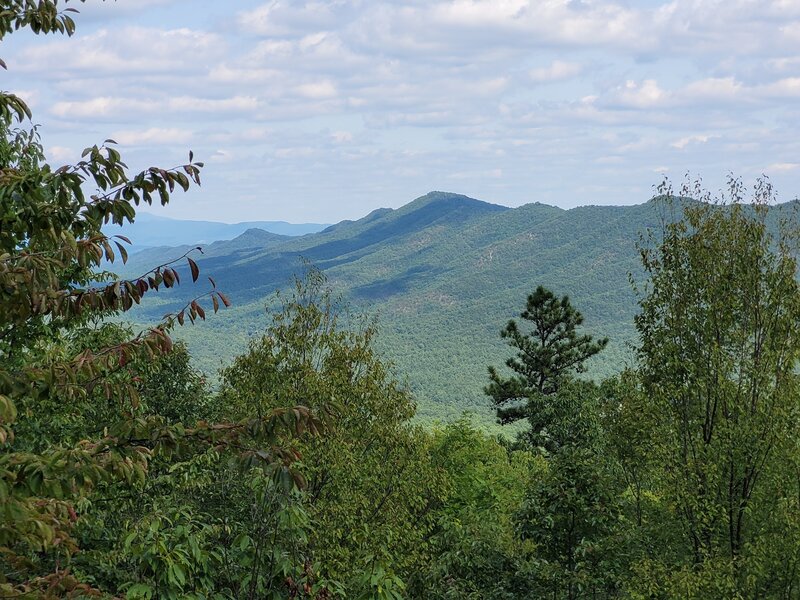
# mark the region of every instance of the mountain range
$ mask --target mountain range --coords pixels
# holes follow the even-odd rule
[[[378,209],[359,220],[342,222],[312,234],[292,238],[252,228],[231,240],[214,242],[193,255],[204,275],[212,275],[234,305],[200,324],[181,328],[176,334],[186,340],[200,367],[210,373],[246,348],[249,337],[263,331],[268,321],[265,311],[277,289],[285,288],[294,274],[302,272],[304,259],[326,273],[330,286],[355,310],[378,316],[380,348],[417,395],[421,420],[452,418],[465,410],[474,410],[491,422],[489,403],[481,391],[487,380],[487,365],[501,366],[513,352],[498,336],[508,319],[517,317],[530,293],[540,284],[569,297],[585,318],[585,332],[611,339],[608,348],[590,362],[590,375],[598,377],[618,371],[632,360],[633,318],[638,304],[628,276],[641,279],[637,240],[649,230],[658,231],[664,221],[673,217],[668,206],[658,200],[631,206],[586,206],[567,210],[537,203],[509,208],[450,193],[432,192],[398,209]],[[205,290],[185,283],[173,290],[151,295],[133,317],[142,324],[159,318]],[[180,256],[192,246],[143,250],[132,257],[122,274],[139,274],[171,257]],[[181,280],[191,281],[187,270]]]
[[[108,235],[123,235],[137,242],[130,250],[135,253],[146,248],[187,244],[204,244],[219,240],[229,240],[242,234],[249,229],[258,229],[285,236],[299,236],[320,231],[326,228],[328,224],[307,223],[295,224],[282,221],[258,221],[234,223],[232,224],[208,221],[186,220],[173,219],[139,211],[134,222],[121,227],[111,225],[106,228]]]

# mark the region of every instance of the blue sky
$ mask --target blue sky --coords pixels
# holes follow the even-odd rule
[[[183,163],[190,148],[205,163],[202,188],[177,196],[162,216],[236,221],[257,219],[328,222],[360,217],[378,207],[397,207],[430,190],[453,191],[511,207],[535,201],[566,207],[590,204],[631,204],[646,201],[665,174],[679,182],[687,171],[703,177],[709,189],[718,189],[731,171],[749,182],[762,173],[769,175],[783,202],[800,194],[800,0],[629,2],[605,0],[346,0],[312,1],[91,0],[76,4],[78,30],[73,39],[16,34],[5,40],[1,53],[8,66],[3,85],[30,101],[50,159],[56,164],[75,161],[84,147],[112,136],[132,168]]]

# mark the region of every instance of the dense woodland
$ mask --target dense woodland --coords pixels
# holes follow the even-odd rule
[[[657,200],[681,213],[639,237],[640,276],[632,280],[638,303],[633,366],[600,381],[585,377],[586,361],[607,351],[605,337],[585,334],[581,309],[562,293],[532,284],[528,297],[515,298],[518,316],[494,334],[508,344],[488,363],[483,392],[501,423],[514,423],[513,433],[491,437],[467,417],[434,427],[414,424],[415,399],[398,372],[377,353],[375,322],[342,306],[322,273],[310,267],[276,302],[265,330],[220,375],[213,388],[171,333],[182,327],[198,327],[226,311],[231,299],[190,256],[152,267],[141,276],[121,280],[102,266],[127,259],[128,240],[103,234],[105,224],[132,221],[140,204],[167,203],[174,192],[200,183],[201,163],[130,173],[112,141],[87,149],[78,165],[48,165],[28,105],[11,93],[0,95],[4,135],[0,141],[0,596],[5,598],[108,597],[147,598],[498,598],[800,598],[800,474],[798,361],[800,310],[794,221],[769,225],[774,194],[766,179],[748,191],[733,177],[725,198],[713,198],[693,185],[674,193],[665,183]],[[10,0],[0,13],[1,37],[23,27],[38,33],[72,33],[75,24],[50,1]],[[120,322],[126,312],[167,289],[209,276],[209,288],[139,334]],[[86,196],[84,184],[102,191]]]
[[[187,250],[202,270],[213,274],[234,305],[201,328],[183,328],[174,335],[187,343],[196,365],[213,380],[218,368],[246,350],[248,339],[264,330],[264,303],[276,308],[270,301],[276,289],[284,288],[306,260],[325,273],[333,289],[356,311],[377,315],[380,333],[375,340],[378,350],[396,364],[402,376],[407,376],[418,406],[416,421],[428,423],[458,418],[464,410],[474,411],[481,425],[490,426],[494,420],[482,392],[487,366],[506,350],[498,332],[538,284],[570,296],[586,317],[587,332],[610,338],[609,346],[587,364],[589,376],[600,378],[613,374],[632,357],[626,343],[636,337],[632,322],[637,303],[626,274],[641,271],[634,243],[639,232],[659,224],[664,212],[658,202],[626,207],[585,207],[566,211],[541,204],[531,204],[511,209],[451,193],[431,192],[397,209],[377,210],[361,219],[343,222],[316,234],[289,238],[254,229],[234,239],[202,245],[202,254],[191,245],[136,251],[136,237],[128,264],[108,265],[123,277],[137,276],[169,256],[181,256]],[[126,318],[145,325],[157,322],[163,314],[178,309],[198,291],[193,285],[176,286],[127,314]],[[129,228],[110,226],[103,231],[128,235]],[[188,268],[177,266],[182,277],[189,278]]]
[[[476,422],[491,433],[501,433],[482,388],[486,383],[486,367],[508,352],[504,341],[498,334],[509,318],[518,313],[527,295],[540,284],[570,298],[585,317],[584,330],[598,338],[609,337],[609,345],[586,362],[586,376],[599,381],[636,362],[630,345],[637,337],[633,319],[638,310],[637,296],[627,277],[645,278],[635,243],[641,232],[660,229],[663,223],[679,219],[684,198],[669,204],[655,200],[632,206],[589,206],[567,210],[534,203],[511,209],[450,193],[431,192],[397,209],[381,209],[355,221],[343,222],[313,235],[285,237],[254,229],[234,239],[202,244],[202,253],[190,245],[138,251],[134,229],[110,225],[103,229],[107,234],[130,233],[134,242],[128,262],[107,265],[124,278],[135,277],[170,257],[178,257],[188,251],[203,271],[212,274],[234,305],[199,327],[177,329],[173,335],[186,343],[195,364],[215,386],[217,370],[247,349],[248,339],[261,334],[268,321],[264,309],[275,310],[274,291],[285,288],[306,259],[325,274],[331,287],[353,310],[377,316],[376,349],[396,365],[400,379],[407,380],[417,403],[416,422],[430,424],[459,418],[466,409],[475,414]],[[165,290],[123,316],[125,320],[149,327],[166,313],[176,311],[199,292],[186,265],[175,266],[186,284]],[[795,202],[774,205],[766,217],[769,230],[777,235],[780,221],[788,220],[799,226]]]

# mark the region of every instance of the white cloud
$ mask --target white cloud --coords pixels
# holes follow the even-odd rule
[[[224,164],[230,163],[236,160],[236,156],[231,151],[227,150],[217,149],[210,156],[208,160],[210,163]]]
[[[515,22],[520,23],[524,20],[525,13],[529,3],[525,0],[454,0],[449,2],[438,3],[432,11],[439,21],[453,24],[469,26],[512,26]]]
[[[746,90],[743,85],[732,77],[724,78],[709,78],[693,82],[687,85],[680,93],[680,97],[688,101],[693,100],[716,101],[720,101],[724,102],[736,100]]]
[[[766,172],[783,173],[793,171],[800,169],[800,163],[781,162],[783,163],[775,163],[770,165],[766,168]]]
[[[175,128],[160,128],[154,127],[144,130],[124,130],[115,132],[111,137],[121,145],[146,145],[151,146],[156,145],[162,145],[185,144],[191,141],[194,136],[191,131]]]
[[[118,13],[129,13],[142,12],[149,8],[177,3],[178,0],[137,0],[136,2],[124,3],[106,3],[108,2],[80,4],[78,9],[80,14],[78,18],[102,16],[113,17],[119,16]]]
[[[800,56],[780,56],[782,57],[773,58],[766,60],[765,64],[769,70],[780,73],[787,72],[796,72],[800,71]]]
[[[609,90],[595,98],[597,105],[645,110],[656,109],[660,110],[687,107],[709,107],[720,108],[727,105],[738,105],[744,108],[760,104],[765,105],[773,100],[800,96],[800,77],[785,78],[755,85],[747,85],[733,77],[710,77],[693,81],[679,88],[666,89],[654,79],[646,79],[642,81],[630,80]]]
[[[81,101],[66,101],[58,102],[51,107],[50,112],[54,115],[67,118],[80,118],[119,117],[132,114],[146,115],[182,112],[215,113],[234,113],[241,114],[256,110],[259,104],[256,98],[248,96],[237,96],[229,98],[215,99],[181,96],[164,99],[160,98],[145,99],[107,96],[103,96]]]
[[[314,155],[318,152],[314,147],[308,146],[304,146],[302,147],[292,147],[278,148],[274,153],[277,158],[286,159],[292,159],[299,158],[304,159]]]
[[[447,2],[433,2],[430,11],[433,22],[440,25],[467,28],[493,28],[502,31],[535,36],[533,43],[551,44],[556,43],[571,44],[582,47],[602,45],[642,47],[649,44],[643,25],[644,16],[642,12],[629,9],[611,2],[574,3],[561,0],[455,0]]]
[[[296,89],[301,96],[313,99],[322,99],[335,97],[338,94],[334,83],[329,80],[322,80],[314,82],[298,85]]]
[[[253,84],[262,84],[270,82],[279,83],[284,76],[280,70],[271,68],[232,66],[223,63],[223,64],[212,66],[209,72],[208,79],[209,83],[217,85],[232,84],[244,85]]]
[[[780,33],[791,41],[797,43],[795,42],[800,42],[800,22],[795,21],[788,23],[780,28]]]
[[[105,96],[83,101],[60,101],[51,107],[50,112],[55,116],[73,119],[82,118],[102,117],[117,113],[130,112],[153,112],[159,108],[154,103],[141,100]]]
[[[24,40],[3,50],[15,87],[36,98],[35,122],[42,122],[48,150],[61,157],[105,137],[119,137],[132,161],[174,164],[176,145],[189,145],[212,164],[202,193],[233,198],[292,198],[291,209],[299,211],[312,198],[331,196],[332,206],[347,204],[359,194],[344,194],[352,186],[363,188],[362,203],[377,197],[407,201],[406,189],[422,190],[456,176],[469,194],[490,193],[500,201],[547,200],[568,203],[591,191],[593,203],[642,200],[634,190],[649,190],[655,164],[675,170],[752,172],[771,162],[776,176],[800,185],[800,171],[790,157],[800,156],[800,51],[800,4],[795,0],[658,0],[646,3],[623,0],[279,0],[232,3],[192,3],[188,0],[142,0],[113,20],[114,4],[81,23],[76,37]],[[621,188],[611,177],[622,172],[633,180]],[[187,6],[192,9],[179,21],[171,17]],[[693,164],[672,164],[677,157]]]
[[[656,80],[652,79],[648,79],[640,83],[629,79],[625,84],[616,90],[615,95],[615,103],[621,106],[643,109],[657,107],[664,104],[667,99],[668,95],[658,84]]]
[[[488,170],[462,171],[455,172],[448,175],[448,179],[461,180],[484,179],[503,179],[503,171],[500,167]]]
[[[347,9],[348,2],[336,2],[289,0],[272,0],[256,8],[239,13],[236,20],[240,28],[247,32],[263,36],[280,36],[301,33],[311,28],[321,28],[334,26],[339,19],[338,12],[343,9]]]
[[[767,97],[790,98],[795,98],[800,97],[800,77],[790,77],[778,80],[760,87],[759,94]]]
[[[353,141],[353,134],[348,131],[336,131],[331,134],[332,140],[338,144],[349,143]]]
[[[70,164],[76,160],[79,156],[78,152],[72,148],[61,146],[52,146],[47,148],[46,155],[49,159],[59,163],[66,163]]]
[[[216,113],[221,112],[244,113],[256,110],[259,106],[259,101],[256,97],[250,96],[239,95],[227,98],[203,98],[182,96],[182,97],[170,98],[167,104],[170,109],[175,110],[184,110],[200,112]]]
[[[698,134],[683,137],[669,144],[674,148],[682,150],[691,144],[703,144],[707,142],[711,139],[717,136]]]
[[[539,83],[543,83],[572,78],[580,74],[583,69],[582,65],[578,63],[555,60],[549,66],[532,69],[529,73],[532,80]]]
[[[222,51],[225,45],[225,39],[216,34],[183,28],[163,30],[154,28],[126,27],[119,30],[105,29],[73,39],[59,39],[27,47],[15,56],[14,69],[25,72],[46,71],[49,77],[68,77],[71,72],[79,71],[92,77],[127,74],[134,72],[155,73],[201,71],[205,69],[205,62]],[[58,70],[52,69],[52,59],[58,57]]]

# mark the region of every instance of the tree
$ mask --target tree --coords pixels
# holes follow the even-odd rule
[[[148,465],[154,456],[171,454],[185,442],[239,449],[242,460],[262,463],[280,478],[299,456],[284,440],[302,429],[316,431],[317,422],[306,407],[276,410],[246,421],[184,426],[149,411],[138,395],[136,366],[172,351],[171,327],[206,316],[199,297],[149,330],[125,339],[112,334],[98,319],[128,311],[149,293],[181,281],[172,260],[136,278],[124,281],[99,271],[102,261],[127,260],[126,237],[107,237],[100,228],[107,223],[133,222],[138,204],[167,203],[172,192],[198,184],[201,165],[189,152],[189,163],[173,169],[153,167],[132,175],[111,140],[86,149],[77,164],[52,167],[45,159],[37,128],[30,124],[31,111],[20,97],[0,92],[0,362],[0,593],[3,597],[80,595],[93,592],[70,568],[78,547],[75,531],[84,521],[82,506],[99,487],[118,484],[136,487],[147,477]],[[37,33],[73,33],[75,25],[67,9],[60,13],[57,0],[8,0],[0,4],[0,39],[22,27]],[[215,309],[230,304],[224,294],[213,288],[208,294]],[[102,403],[105,422],[84,418]],[[199,273],[194,261],[185,255],[194,281]],[[83,187],[94,187],[99,191],[87,197]],[[49,434],[40,438],[34,432],[44,430]]]
[[[576,599],[581,598],[607,598],[616,596],[619,550],[613,540],[619,526],[620,511],[617,485],[608,461],[596,446],[580,446],[571,444],[562,448],[548,460],[546,471],[531,480],[516,520],[519,536],[536,546],[526,572],[528,597]]]
[[[519,575],[525,556],[524,543],[515,535],[514,516],[524,496],[526,486],[534,469],[542,470],[543,460],[527,451],[509,451],[501,441],[490,437],[478,429],[469,418],[463,418],[434,431],[429,460],[445,475],[447,495],[441,505],[436,508],[436,527],[431,535],[432,557],[414,576],[409,587],[410,597],[437,600],[452,598],[486,598],[509,600],[531,597]]]
[[[301,403],[327,416],[325,432],[299,446],[304,458],[303,473],[308,482],[305,492],[296,499],[314,525],[298,549],[301,562],[308,561],[325,581],[339,581],[348,598],[401,598],[405,579],[429,560],[428,547],[434,507],[442,500],[442,477],[430,463],[427,434],[409,423],[416,406],[407,388],[395,379],[391,366],[381,359],[374,347],[376,331],[372,321],[352,317],[333,297],[321,272],[311,268],[288,295],[279,295],[281,303],[264,335],[252,341],[249,350],[222,371],[222,403],[242,415],[263,413]]]
[[[501,337],[507,340],[508,345],[518,350],[515,357],[509,358],[505,364],[516,374],[505,378],[493,367],[489,367],[490,384],[483,389],[490,396],[496,408],[498,421],[503,424],[511,423],[522,419],[528,419],[534,434],[547,425],[539,420],[541,404],[557,393],[560,388],[576,374],[585,371],[584,362],[602,350],[608,343],[607,339],[593,340],[590,335],[579,335],[575,329],[583,323],[583,316],[571,304],[567,295],[559,299],[550,291],[539,285],[534,293],[528,296],[526,307],[519,316],[532,324],[532,329],[525,334],[512,318],[501,332]]]
[[[682,205],[682,219],[664,224],[660,239],[645,238],[640,246],[642,263],[649,278],[640,301],[641,311],[635,321],[641,340],[638,350],[644,397],[650,401],[652,442],[663,470],[658,492],[674,509],[674,530],[682,532],[678,553],[662,557],[664,580],[697,596],[792,597],[797,584],[794,566],[798,557],[797,521],[798,451],[795,437],[799,420],[800,295],[793,233],[773,206],[773,190],[766,178],[757,181],[750,201],[745,203],[746,191],[740,180],[730,177],[727,197],[713,199],[699,183],[684,185],[677,200],[666,182],[661,189],[665,202]]]
[[[532,544],[532,552],[518,569],[526,595],[558,598],[601,597],[613,595],[616,579],[610,566],[614,555],[608,542],[614,532],[619,512],[616,501],[617,490],[604,452],[605,442],[600,419],[600,389],[593,382],[577,380],[574,375],[585,370],[584,362],[607,346],[607,339],[593,340],[591,336],[577,334],[584,317],[571,305],[568,297],[557,298],[552,292],[540,286],[528,297],[526,308],[519,316],[532,324],[531,331],[524,333],[513,319],[500,334],[518,353],[505,364],[516,373],[505,379],[492,367],[488,368],[491,382],[484,390],[495,403],[499,422],[504,424],[527,418],[530,425],[525,446],[544,449],[544,470],[531,477],[522,504],[515,517],[516,534],[521,541]]]

